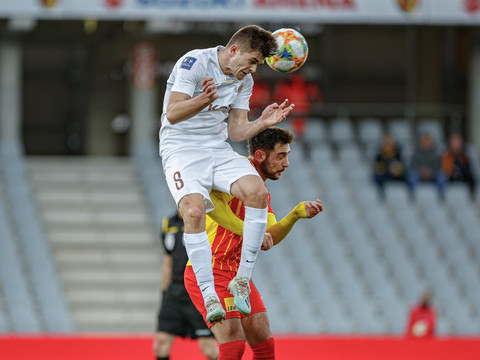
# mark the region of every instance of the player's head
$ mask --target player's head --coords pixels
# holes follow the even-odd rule
[[[226,45],[226,49],[232,57],[229,66],[234,76],[240,80],[249,73],[254,73],[258,65],[263,64],[266,57],[273,55],[277,50],[277,43],[271,32],[264,29],[256,25],[249,25],[240,29],[234,34]]]
[[[290,151],[290,144],[293,144],[295,139],[294,134],[290,130],[274,126],[272,126],[264,130],[248,140],[248,145],[249,157],[255,164],[261,176],[264,180],[268,179],[275,180],[279,179],[282,173],[289,165],[288,158],[288,154]]]

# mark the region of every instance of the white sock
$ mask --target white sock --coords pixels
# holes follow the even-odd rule
[[[237,277],[244,277],[251,278],[254,265],[262,244],[267,225],[268,208],[260,209],[245,206],[245,214],[243,232],[243,241],[241,255],[240,265],[237,273]]]
[[[188,257],[190,261],[197,280],[197,283],[202,293],[204,300],[211,295],[217,296],[214,287],[214,280],[212,268],[212,258],[211,247],[206,232],[194,234],[188,234],[184,233],[184,242]]]

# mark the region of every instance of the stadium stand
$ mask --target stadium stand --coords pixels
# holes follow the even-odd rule
[[[403,118],[387,121],[379,127],[376,119],[363,119],[355,123],[347,119],[340,120],[350,130],[337,130],[342,136],[332,137],[333,121],[309,119],[311,159],[304,158],[299,145],[292,145],[289,168],[279,181],[268,181],[273,207],[279,220],[300,201],[322,199],[325,211],[312,221],[301,220],[282,243],[268,252],[262,252],[254,273],[254,281],[261,292],[269,313],[272,330],[277,333],[372,334],[403,334],[409,309],[425,289],[432,289],[434,303],[438,310],[438,333],[466,335],[480,333],[480,240],[480,198],[472,199],[463,183],[447,186],[444,199],[440,198],[433,184],[420,184],[413,198],[405,184],[387,184],[384,198],[380,197],[371,179],[371,160],[366,143],[371,143],[388,130],[405,144],[414,140],[413,124]],[[40,222],[43,226],[68,303],[76,331],[136,332],[153,330],[158,299],[161,258],[157,232],[163,217],[171,214],[174,206],[164,181],[156,144],[136,148],[132,158],[28,158],[27,167]],[[0,242],[0,273],[2,284],[0,295],[0,331],[37,331],[44,326],[43,314],[38,309],[38,294],[31,289],[31,273],[22,271],[25,261],[24,244],[16,232],[16,223],[4,200],[0,198],[0,230],[7,241]],[[11,305],[22,301],[25,310],[20,314],[12,313]],[[8,193],[3,169],[0,185],[0,197]],[[290,313],[290,303],[303,304],[295,314]],[[245,144],[236,143],[235,149],[245,155]],[[17,283],[15,287],[6,286],[6,278]]]
[[[39,208],[52,249],[62,283],[77,330],[83,332],[122,332],[151,331],[154,326],[160,279],[160,259],[161,253],[157,229],[152,223],[151,215],[145,203],[145,195],[139,182],[136,168],[131,159],[111,158],[42,158],[32,157],[27,160]]]

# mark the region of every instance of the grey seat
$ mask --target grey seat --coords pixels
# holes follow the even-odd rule
[[[330,139],[337,145],[339,145],[355,141],[355,134],[353,124],[349,118],[331,118],[329,124],[330,122],[329,131]]]
[[[363,118],[359,119],[357,127],[358,136],[360,140],[364,146],[374,143],[375,144],[379,144],[381,140],[383,133],[383,124],[379,119],[375,118]]]

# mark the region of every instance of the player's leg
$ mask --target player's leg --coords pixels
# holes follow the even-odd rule
[[[188,256],[197,276],[198,284],[201,288],[205,306],[209,308],[208,320],[215,321],[224,318],[225,312],[221,306],[215,291],[211,265],[212,259],[210,244],[205,229],[206,200],[209,201],[209,192],[213,183],[213,162],[210,153],[196,149],[185,148],[162,159],[165,176],[170,192],[175,200],[185,224],[184,241]],[[207,206],[213,206],[210,201]]]
[[[251,347],[253,354],[253,360],[275,360],[275,342],[269,327],[269,321],[267,311],[253,314],[242,319],[242,324],[247,342]]]
[[[158,331],[155,336],[153,347],[155,356],[157,360],[168,360],[169,358],[171,348],[175,339],[175,335],[162,331]]]
[[[240,178],[231,185],[231,194],[241,200],[245,206],[245,212],[243,234],[243,240],[240,264],[236,278],[230,286],[232,293],[235,297],[235,305],[239,311],[245,314],[250,313],[250,306],[248,298],[249,290],[248,285],[252,275],[254,265],[258,254],[260,250],[263,238],[267,225],[268,207],[267,209],[268,193],[261,178],[257,176],[247,175]]]
[[[207,311],[207,321],[212,322],[218,321],[225,317],[225,312],[221,305],[215,290],[212,269],[212,256],[210,244],[205,229],[205,202],[203,196],[195,193],[186,195],[179,201],[179,210],[184,220],[185,229],[184,234],[184,241],[186,250],[197,280],[197,284],[201,291]]]
[[[235,272],[222,271],[214,268],[215,283],[217,292],[224,307],[227,310],[226,315],[227,319],[220,323],[213,325],[209,325],[212,332],[215,336],[219,345],[219,355],[218,360],[237,360],[241,359],[245,349],[245,339],[241,325],[240,318],[241,314],[233,307],[233,299],[227,288],[228,284],[235,277]],[[195,277],[191,266],[187,266],[185,272],[184,281],[185,279],[185,286],[195,307],[202,315],[206,323],[206,310],[202,305],[202,299],[200,289],[196,286]]]
[[[241,360],[245,349],[245,336],[243,332],[241,321],[239,318],[230,318],[212,327],[211,329],[215,336],[219,344],[219,353],[218,360]]]
[[[185,296],[186,298],[180,309],[183,319],[182,323],[186,326],[186,330],[191,339],[198,339],[198,343],[201,350],[205,357],[211,360],[216,360],[219,353],[218,346],[213,334],[210,330],[201,313],[197,310],[185,288]],[[203,310],[201,299],[199,294],[200,290],[195,286],[200,302],[199,306]]]
[[[215,360],[217,359],[219,355],[219,351],[216,340],[213,336],[209,337],[202,337],[198,338],[198,340],[199,346],[201,350],[205,357],[211,360]]]

